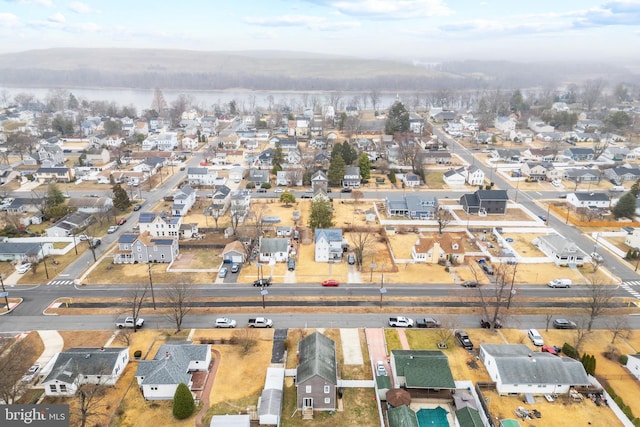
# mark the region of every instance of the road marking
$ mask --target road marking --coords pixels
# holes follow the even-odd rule
[[[74,280],[54,280],[47,283],[47,286],[52,285],[72,285],[74,284]]]

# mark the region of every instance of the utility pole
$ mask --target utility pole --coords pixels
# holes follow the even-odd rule
[[[46,260],[46,256],[44,253],[44,251],[42,243],[40,243],[40,245],[42,253],[43,258],[43,262],[45,269],[46,277],[48,281],[49,279],[49,275]]]
[[[156,305],[154,293],[152,277],[151,272],[151,265],[149,262],[148,266],[148,270],[149,282],[151,290],[152,300],[153,305],[153,309],[156,310]]]
[[[4,283],[3,280],[3,276],[4,275],[0,274],[0,283],[2,287],[2,293],[4,296],[5,301],[6,305],[6,311],[9,312],[10,310],[8,299],[8,293],[5,289]]]

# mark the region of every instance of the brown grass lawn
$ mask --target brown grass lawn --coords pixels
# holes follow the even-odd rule
[[[59,333],[62,337],[64,341],[64,345],[63,349],[67,350],[71,348],[82,347],[99,347],[104,346],[108,339],[112,336],[113,332],[101,330],[102,331],[59,331]]]

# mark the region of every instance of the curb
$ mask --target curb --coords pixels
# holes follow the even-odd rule
[[[3,311],[1,314],[0,312],[0,316],[6,315],[11,313],[25,300],[22,298],[18,298],[18,302],[13,304],[13,306],[10,301],[9,304],[9,310]]]

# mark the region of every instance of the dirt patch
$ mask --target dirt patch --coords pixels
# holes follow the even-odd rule
[[[59,331],[59,333],[62,337],[64,341],[63,351],[71,348],[82,347],[99,347],[104,346],[113,333],[112,331]]]

